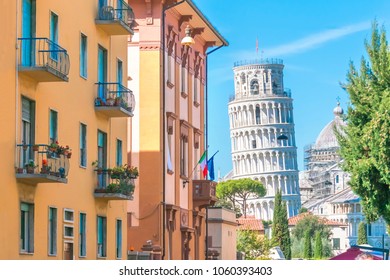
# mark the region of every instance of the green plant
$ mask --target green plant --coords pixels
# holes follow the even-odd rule
[[[119,188],[118,184],[112,183],[110,183],[106,188],[106,192],[109,193],[117,193],[119,192]]]
[[[39,166],[37,164],[36,166],[34,160],[30,159],[25,165],[26,168],[35,168]]]

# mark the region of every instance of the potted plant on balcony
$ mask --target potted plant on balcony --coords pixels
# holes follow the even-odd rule
[[[34,173],[34,169],[39,166],[37,165],[35,165],[34,160],[30,159],[28,162],[28,163],[25,164],[25,167],[27,171],[27,173],[32,174]]]
[[[115,183],[110,183],[106,188],[106,193],[118,193],[120,190],[119,185]]]
[[[111,93],[109,94],[108,95],[106,102],[107,106],[114,106],[115,102],[115,95]]]
[[[49,174],[51,168],[52,167],[48,166],[48,162],[47,159],[42,159],[42,165],[40,173],[43,174]]]
[[[33,151],[38,151],[39,149],[39,145],[35,145],[37,144],[33,145]]]

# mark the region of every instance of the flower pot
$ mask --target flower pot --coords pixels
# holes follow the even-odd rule
[[[115,103],[115,99],[110,98],[109,97],[106,101],[107,106],[113,106]]]
[[[72,154],[71,152],[68,152],[67,157],[69,160],[71,158]]]
[[[39,150],[39,146],[37,145],[33,145],[33,151],[38,151]]]
[[[34,172],[34,167],[28,166],[26,168],[28,174],[33,174]]]

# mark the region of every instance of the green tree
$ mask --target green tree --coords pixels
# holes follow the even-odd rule
[[[350,186],[355,193],[360,196],[365,216],[369,222],[374,221],[382,216],[386,222],[390,223],[390,121],[390,52],[384,27],[379,30],[376,20],[372,26],[371,42],[366,41],[365,46],[369,61],[362,57],[359,72],[351,61],[347,76],[347,81],[343,86],[349,95],[350,103],[346,116],[347,124],[342,130],[336,133],[340,147],[340,154],[344,160],[341,168],[351,174]]]
[[[230,180],[218,183],[216,192],[218,199],[226,200],[230,201],[233,205],[233,209],[237,208],[236,207],[236,202],[240,205],[243,210],[244,217],[246,217],[246,206],[248,198],[258,198],[263,197],[266,193],[265,189],[261,182],[247,178],[242,178],[244,179]]]
[[[360,222],[358,228],[358,236],[357,243],[358,245],[363,244],[368,244],[367,235],[366,224],[364,222]]]
[[[302,207],[301,209],[300,207],[298,214],[304,213],[308,212],[308,209],[304,207]]]
[[[275,196],[274,206],[274,210],[272,226],[272,239],[273,243],[279,245],[281,249],[284,254],[286,259],[291,259],[291,244],[290,235],[288,227],[287,208],[285,202],[282,202],[282,197],[281,192],[282,191],[278,190]]]
[[[304,237],[304,258],[307,259],[311,259],[312,257],[312,252],[311,237],[310,232],[309,230],[305,232]]]
[[[292,231],[292,235],[298,240],[304,237],[305,232],[309,230],[310,236],[314,236],[317,231],[321,233],[321,237],[327,239],[329,239],[331,232],[330,228],[326,225],[322,219],[317,216],[310,213],[305,215],[302,219],[298,221],[295,227]]]
[[[315,235],[315,243],[314,258],[317,259],[322,259],[323,257],[323,246],[322,242],[321,233],[317,231]]]
[[[237,251],[245,253],[245,260],[265,259],[269,259],[270,248],[272,248],[272,244],[270,240],[266,236],[262,236],[258,233],[254,231],[246,230],[239,230],[237,233]]]

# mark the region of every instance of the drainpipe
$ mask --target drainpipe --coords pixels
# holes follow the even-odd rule
[[[209,158],[207,157],[208,137],[208,56],[212,53],[226,45],[224,43],[216,48],[213,49],[206,53],[205,64],[206,62],[206,81],[205,100],[205,135],[205,141],[206,141],[205,145],[206,149],[206,158]],[[205,257],[207,261],[208,259],[208,251],[209,247],[208,240],[208,209],[209,207],[207,205],[206,210],[206,241],[205,239],[206,250]]]
[[[162,7],[162,17],[161,15],[162,23],[162,32],[161,36],[162,46],[162,80],[161,82],[163,99],[162,104],[162,110],[163,114],[162,118],[163,122],[162,130],[163,138],[163,174],[162,178],[163,182],[163,199],[162,204],[163,208],[162,235],[162,254],[161,259],[164,260],[165,256],[165,239],[166,217],[166,196],[165,198],[166,180],[166,146],[165,148],[166,142],[165,138],[166,128],[166,122],[165,99],[166,92],[165,81],[166,80],[165,73],[165,21],[166,11],[185,2],[187,0],[183,0],[176,3]],[[171,259],[171,252],[168,253],[168,259]]]
[[[16,146],[19,136],[18,130],[19,118],[19,96],[18,92],[19,87],[18,82],[18,66],[19,62],[18,55],[19,48],[18,41],[18,27],[19,29],[18,21],[18,17],[19,15],[18,10],[20,1],[18,0],[15,2],[16,6],[16,17],[15,38],[15,55],[16,53],[15,60],[15,148],[14,146],[15,151],[15,155],[14,159],[15,163],[15,167],[18,164],[17,159],[18,156]]]

